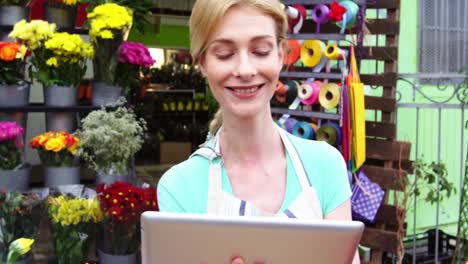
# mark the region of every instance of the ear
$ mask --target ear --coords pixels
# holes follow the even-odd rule
[[[200,69],[202,76],[206,78],[207,77],[207,73],[206,69],[205,60],[204,56],[201,56],[198,62],[198,65]]]
[[[287,41],[284,39],[278,43],[278,57],[279,63],[278,68],[279,66],[279,71],[281,71],[283,67],[285,54],[287,46]]]

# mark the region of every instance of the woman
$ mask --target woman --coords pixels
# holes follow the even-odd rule
[[[270,110],[270,102],[277,84],[284,56],[287,22],[281,2],[274,0],[196,0],[190,20],[191,54],[208,81],[211,91],[221,107],[210,125],[211,138],[187,160],[175,166],[165,173],[158,184],[158,202],[161,211],[231,215],[281,215],[289,218],[351,220],[350,197],[351,193],[345,164],[341,154],[327,143],[302,139],[293,136],[278,127],[273,121]],[[232,263],[242,263],[238,258]]]

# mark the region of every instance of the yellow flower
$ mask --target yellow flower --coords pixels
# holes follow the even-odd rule
[[[54,68],[58,67],[58,62],[56,57],[51,57],[53,58],[49,58],[46,62],[47,65],[49,66],[56,67]]]
[[[59,138],[52,138],[48,140],[45,146],[45,149],[49,151],[58,152],[62,150],[65,146],[64,141]]]
[[[62,0],[62,3],[66,5],[75,5],[79,2],[81,1],[79,0]]]
[[[30,22],[26,22],[25,20],[21,20],[15,24],[13,30],[10,32],[9,37],[13,38],[21,42],[29,48],[33,50],[43,45],[43,42],[50,38],[56,30],[56,24],[49,24],[48,22],[41,20],[33,20]]]
[[[34,239],[22,238],[18,238],[11,243],[8,249],[9,253],[8,251],[7,263],[16,263],[17,258],[27,253],[31,250],[31,246],[34,242]]]
[[[103,39],[112,39],[113,37],[113,35],[111,31],[109,30],[104,30],[100,32],[99,37],[101,37]]]

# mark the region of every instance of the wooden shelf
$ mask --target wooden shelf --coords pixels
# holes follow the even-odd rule
[[[335,120],[339,120],[341,115],[337,114],[320,112],[309,111],[301,110],[294,110],[290,109],[280,108],[273,107],[272,109],[271,107],[271,112],[277,114],[288,114],[292,116],[314,117],[317,118],[322,119]]]
[[[42,103],[33,103],[28,105],[19,107],[0,107],[0,112],[84,112],[96,110],[102,108],[98,106],[85,105],[81,105],[69,107],[56,107],[46,106]]]
[[[335,40],[333,41],[345,40],[346,36],[343,34],[335,33],[337,34],[329,33],[322,34],[320,33],[317,34],[313,33],[302,33],[294,34],[290,33],[288,34],[287,35],[288,39],[310,40],[316,40],[314,39],[323,40]],[[339,30],[337,27],[337,31]]]
[[[300,78],[309,78],[328,79],[332,79],[341,80],[344,76],[340,73],[333,73],[313,72],[296,72],[290,71],[292,72],[282,72],[280,73],[280,77]]]

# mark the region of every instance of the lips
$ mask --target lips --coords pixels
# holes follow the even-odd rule
[[[264,83],[258,85],[240,86],[227,86],[226,88],[230,90],[235,92],[237,94],[250,94],[254,93],[260,89],[264,86]]]

